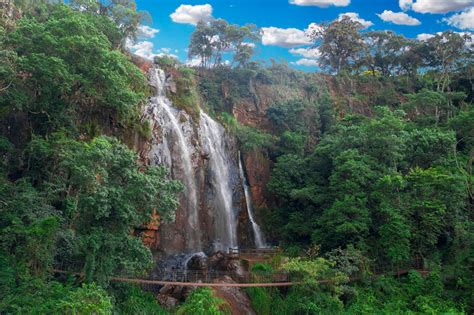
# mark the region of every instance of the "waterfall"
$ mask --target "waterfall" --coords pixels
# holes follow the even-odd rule
[[[195,178],[191,159],[192,155],[193,146],[187,142],[183,129],[177,118],[179,111],[172,107],[171,101],[166,97],[165,90],[166,79],[164,71],[158,68],[152,68],[150,75],[151,84],[156,88],[156,96],[151,98],[148,110],[148,115],[152,117],[153,122],[158,124],[162,133],[161,138],[161,142],[153,147],[151,151],[152,157],[156,164],[163,164],[174,170],[181,170],[182,174],[181,179],[184,183],[186,189],[184,197],[187,220],[186,231],[186,249],[190,251],[201,251],[201,232],[199,224],[197,190]],[[177,154],[172,154],[175,145],[178,149]],[[176,140],[175,144],[172,140]]]
[[[200,119],[203,146],[208,154],[210,171],[210,180],[216,194],[216,205],[214,222],[215,230],[215,236],[214,245],[215,249],[226,250],[230,247],[238,247],[236,225],[236,218],[233,208],[233,195],[230,172],[232,165],[231,156],[226,148],[225,141],[226,137],[224,128],[202,111]]]
[[[262,248],[267,247],[261,230],[259,225],[255,221],[253,213],[253,209],[252,198],[250,192],[250,188],[246,179],[242,164],[241,157],[239,151],[239,172],[242,183],[244,190],[245,197],[248,215],[251,222],[252,227],[254,235],[255,244],[257,248]]]

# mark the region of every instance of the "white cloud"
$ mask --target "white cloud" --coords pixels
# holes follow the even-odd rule
[[[153,43],[149,41],[143,41],[134,44],[130,42],[127,42],[126,47],[133,53],[143,58],[151,60],[156,54],[153,53]]]
[[[291,62],[291,64],[296,65],[311,67],[315,67],[319,65],[317,60],[313,59],[303,58],[301,59],[300,59],[295,62]]]
[[[200,20],[207,21],[212,19],[212,13],[213,9],[210,4],[205,4],[203,5],[180,5],[170,16],[173,21],[177,23],[188,24],[196,25]]]
[[[418,34],[416,38],[417,38],[417,40],[421,41],[425,41],[434,37],[436,36],[434,34],[422,33],[420,34]]]
[[[333,5],[333,6],[337,6],[339,7],[343,6],[347,6],[349,5],[351,1],[349,0],[290,0],[289,3],[300,6],[316,6],[324,8],[326,8]]]
[[[295,65],[311,67],[317,66],[319,65],[318,58],[321,56],[321,52],[316,48],[297,48],[293,49],[288,50],[290,53],[295,55],[299,55],[303,57],[295,62],[291,62],[291,64]]]
[[[405,10],[411,9],[416,12],[421,13],[445,13],[453,11],[459,11],[467,8],[474,5],[474,0],[399,0],[399,4],[402,9]]]
[[[349,17],[352,21],[358,22],[364,27],[362,28],[367,28],[373,25],[373,24],[371,21],[365,20],[359,17],[359,14],[355,12],[349,12],[340,14],[339,15],[338,19],[340,20],[345,16]]]
[[[288,50],[290,53],[295,55],[299,55],[309,59],[316,59],[320,57],[321,53],[318,48],[300,48],[294,49],[296,48]]]
[[[242,42],[241,46],[242,45],[243,46],[247,46],[253,48],[256,46],[255,43],[249,42]]]
[[[153,27],[143,25],[139,25],[138,28],[138,37],[151,38],[152,38],[156,35],[155,34],[159,32],[159,30],[157,29],[151,28]]]
[[[196,67],[201,66],[201,59],[199,58],[194,58],[192,59],[188,59],[186,63],[186,65],[192,67]],[[222,65],[228,66],[232,63],[228,60],[225,60],[219,64]],[[214,65],[210,65],[211,68],[215,66]]]
[[[285,29],[274,27],[263,27],[262,29],[263,33],[262,40],[263,45],[271,45],[289,48],[294,47],[311,44],[312,42],[309,37],[305,33],[305,31],[294,28],[289,28]]]
[[[154,56],[159,57],[166,57],[164,56],[168,57],[173,58],[178,60],[179,59],[177,55],[169,53],[159,53]]]
[[[472,46],[474,42],[474,33],[470,32],[453,32],[459,34],[460,36],[467,37],[466,42],[466,47],[470,49],[474,49]],[[417,40],[424,41],[428,40],[434,37],[436,36],[434,35],[440,35],[440,36],[444,33],[440,32],[435,33],[437,34],[420,33],[422,34],[417,35]]]
[[[461,13],[457,14],[454,15],[448,18],[442,20],[446,22],[450,25],[456,27],[460,29],[467,29],[471,30],[474,29],[474,7],[471,7],[471,8]]]
[[[306,36],[310,38],[319,38],[320,36],[320,35],[324,29],[321,25],[315,23],[311,23],[305,31]]]
[[[166,48],[162,48],[160,49],[161,53],[154,53],[154,45],[152,42],[148,41],[144,41],[138,42],[134,44],[131,41],[127,40],[126,45],[127,48],[134,54],[141,57],[149,60],[153,60],[154,57],[158,57],[167,56],[177,59],[178,59],[178,56],[174,54],[169,53]]]
[[[409,10],[411,7],[413,3],[413,0],[399,0],[399,5],[402,10]]]
[[[406,25],[413,26],[420,25],[421,23],[418,19],[414,18],[403,12],[394,12],[390,10],[386,10],[381,13],[382,14],[377,14],[383,21],[387,22],[391,22],[398,25]]]
[[[188,59],[186,63],[186,65],[192,67],[196,67],[201,65],[201,59],[197,58],[192,58],[194,59]]]

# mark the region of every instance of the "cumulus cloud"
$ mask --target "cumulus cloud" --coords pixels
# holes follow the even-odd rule
[[[292,54],[297,55],[304,57],[295,62],[291,62],[291,64],[296,65],[311,67],[317,66],[319,65],[318,60],[321,55],[321,52],[316,48],[295,48],[288,51]]]
[[[454,15],[448,18],[442,20],[446,22],[450,25],[456,27],[460,29],[464,29],[473,30],[474,28],[474,7],[471,7],[471,8],[461,13],[457,14]]]
[[[310,38],[306,35],[305,31],[299,29],[293,28],[288,28],[286,29],[274,27],[263,27],[262,30],[263,31],[262,42],[263,45],[271,45],[289,48],[311,44],[312,42]]]
[[[414,18],[403,12],[394,12],[390,10],[386,10],[381,13],[382,14],[377,14],[382,20],[386,22],[390,22],[399,25],[404,25],[413,26],[420,25],[421,23],[418,19]]]
[[[422,33],[420,34],[418,34],[416,38],[417,38],[417,40],[421,41],[425,41],[430,39],[436,36],[434,34]]]
[[[143,58],[151,60],[155,55],[153,51],[154,44],[153,43],[149,41],[145,41],[139,42],[134,44],[128,41],[126,45],[129,50],[136,55],[137,55]]]
[[[152,38],[156,35],[155,34],[159,32],[159,30],[151,27],[150,26],[140,25],[138,27],[138,36],[141,37],[148,38]]]
[[[416,12],[421,13],[436,13],[441,14],[453,11],[459,11],[470,7],[474,5],[474,0],[399,0],[399,4],[402,9],[405,10],[411,9]]]
[[[413,0],[399,0],[399,5],[402,10],[409,10],[411,7],[413,3]]]
[[[345,13],[339,14],[338,19],[340,20],[344,17],[346,16],[350,18],[353,21],[358,22],[364,27],[362,28],[367,28],[373,25],[373,24],[371,21],[365,20],[359,17],[359,14],[355,12],[349,12]]]
[[[303,58],[301,59],[300,59],[295,62],[291,62],[291,64],[296,65],[311,67],[315,67],[319,65],[317,60],[313,59]]]
[[[311,23],[305,31],[306,36],[307,36],[310,38],[316,38],[320,37],[321,32],[325,29],[320,25],[315,23]]]
[[[324,8],[326,8],[330,6],[339,6],[337,7],[347,6],[350,4],[350,0],[290,0],[289,3],[300,6],[316,6]]]
[[[474,48],[473,43],[474,45],[474,33],[470,32],[454,32],[461,36],[466,37],[466,47],[469,49],[473,50]],[[437,34],[422,33],[418,35],[417,36],[417,40],[422,41],[426,41],[436,36],[434,35],[441,35],[444,33],[440,32],[435,33]]]
[[[320,57],[321,53],[318,48],[298,48],[296,49],[294,48],[289,50],[290,53],[295,55],[299,55],[309,59],[317,59]]]
[[[202,5],[180,5],[170,16],[173,21],[177,23],[196,25],[200,20],[207,21],[212,19],[212,13],[213,9],[210,4],[206,4]]]
[[[174,54],[169,53],[169,50],[166,48],[161,48],[159,53],[154,53],[154,45],[152,42],[148,41],[143,41],[135,43],[133,43],[129,40],[127,40],[126,45],[127,48],[134,54],[141,57],[149,60],[153,60],[154,57],[158,57],[167,56],[177,59],[178,59],[178,56]]]

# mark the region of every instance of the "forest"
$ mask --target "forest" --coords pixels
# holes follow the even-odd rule
[[[410,39],[391,31],[365,31],[360,23],[345,18],[329,22],[309,35],[320,53],[321,72],[296,71],[284,63],[255,61],[253,42],[259,41],[262,34],[256,25],[235,25],[221,19],[198,23],[190,38],[188,56],[200,62],[192,67],[169,57],[156,57],[153,63],[175,76],[176,92],[169,95],[174,105],[196,119],[203,110],[225,127],[245,156],[258,156],[271,166],[265,192],[268,201],[255,212],[268,241],[283,251],[272,263],[254,265],[252,272],[282,270],[300,279],[299,284],[286,288],[245,288],[255,314],[472,314],[474,310],[474,85],[473,36],[446,30],[426,40]],[[185,184],[171,176],[166,166],[145,164],[138,154],[139,145],[150,140],[152,131],[141,115],[153,91],[146,76],[127,47],[127,41],[135,40],[147,13],[138,11],[134,0],[94,1],[5,0],[0,7],[0,314],[229,314],[229,305],[209,288],[198,288],[172,309],[159,304],[155,296],[139,286],[109,281],[114,276],[146,277],[157,260],[137,232],[157,214],[164,223],[174,221]],[[243,103],[261,104],[264,89],[269,106],[258,114],[258,123],[247,123],[237,115]],[[55,269],[76,270],[82,277],[57,275]],[[388,273],[404,270],[403,276]]]

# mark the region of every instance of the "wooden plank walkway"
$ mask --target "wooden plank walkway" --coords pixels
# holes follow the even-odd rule
[[[192,282],[174,281],[154,280],[134,278],[112,277],[111,276],[110,281],[117,282],[123,282],[139,284],[146,285],[173,285],[180,286],[203,287],[284,287],[291,286],[299,284],[299,282],[284,282],[262,283],[238,283],[216,282]],[[63,271],[64,270],[53,269],[52,272],[58,274],[68,274],[83,277],[84,275],[83,273]]]
[[[197,287],[286,287],[301,284],[303,282],[284,281],[286,282],[266,282],[258,283],[260,282],[246,283],[210,282],[190,282],[176,281],[154,280],[135,278],[111,277],[109,281],[132,283],[143,285],[157,285],[161,286],[166,285],[184,286]],[[410,270],[401,270],[397,272],[393,272],[377,274],[373,274],[372,277],[378,277],[383,275],[388,276],[400,276],[408,273]],[[63,271],[64,270],[53,269],[51,272],[59,274],[68,274],[83,277],[83,273]],[[429,270],[421,269],[412,269],[418,272],[423,276],[427,276],[429,274]],[[333,280],[319,280],[318,283],[322,284],[334,282]],[[361,280],[361,277],[354,277],[349,279],[349,281],[356,281]]]

